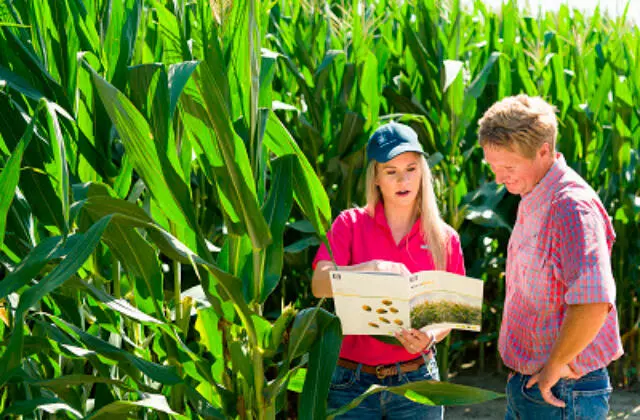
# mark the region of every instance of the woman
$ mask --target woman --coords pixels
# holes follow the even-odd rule
[[[430,171],[416,133],[408,126],[392,122],[378,128],[368,141],[367,198],[367,207],[343,211],[334,222],[328,236],[337,267],[333,263],[326,247],[321,246],[314,260],[312,288],[315,297],[332,297],[329,272],[333,270],[378,271],[405,274],[426,270],[444,270],[461,274],[465,273],[458,234],[441,219],[435,200]],[[367,390],[373,384],[392,386],[414,381],[429,379],[439,380],[434,344],[445,337],[451,330],[427,331],[408,329],[397,333],[396,337],[402,346],[387,344],[371,336],[353,335],[344,337],[337,366],[333,375],[328,404],[330,409],[339,408]],[[346,413],[342,418],[439,419],[443,418],[443,408],[421,405],[395,394],[384,392],[369,397],[356,408]]]

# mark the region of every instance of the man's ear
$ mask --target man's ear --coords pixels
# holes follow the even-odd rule
[[[542,145],[538,150],[538,156],[541,158],[546,158],[550,156],[552,152],[550,144],[546,142],[542,144]]]

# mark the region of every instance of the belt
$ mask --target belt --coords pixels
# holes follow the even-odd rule
[[[417,370],[425,364],[425,358],[421,356],[418,358],[397,364],[377,365],[375,366],[363,364],[345,359],[341,358],[338,359],[337,365],[352,370],[356,370],[360,366],[360,371],[369,374],[374,375],[380,379],[384,379],[385,377],[398,375],[400,373],[408,373]],[[428,358],[432,357],[430,353],[427,354]],[[398,364],[400,369],[398,372]]]

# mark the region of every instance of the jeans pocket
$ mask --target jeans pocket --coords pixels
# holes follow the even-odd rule
[[[527,400],[531,402],[543,405],[547,405],[543,398],[541,393],[537,385],[535,385],[530,388],[526,388],[526,381],[523,381],[521,389],[521,395]]]
[[[605,420],[609,411],[609,400],[612,390],[611,386],[610,387],[597,390],[574,390],[572,394],[574,413],[574,418],[577,420]]]
[[[350,387],[355,383],[356,379],[355,371],[350,369],[339,366],[336,366],[331,378],[330,388],[335,390],[346,389]]]
[[[521,390],[521,394],[523,398],[529,401],[537,404],[544,405],[551,407],[552,406],[545,401],[537,384],[533,385],[531,388],[527,388],[526,385],[529,379],[528,377],[527,379],[522,381]],[[563,400],[563,395],[559,395],[558,388],[562,380],[562,378],[551,390],[552,394],[558,399]]]

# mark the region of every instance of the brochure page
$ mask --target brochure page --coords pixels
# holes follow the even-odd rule
[[[444,327],[475,331],[481,331],[483,281],[443,271],[423,271],[407,277],[391,273],[340,271],[330,272],[337,317],[340,318],[344,335],[390,335],[402,328]]]

